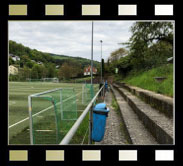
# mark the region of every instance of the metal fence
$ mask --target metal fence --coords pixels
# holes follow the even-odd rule
[[[62,139],[72,126],[77,119],[77,115],[76,96],[74,88],[59,88],[35,94],[28,96],[29,111],[30,129],[30,141],[31,145],[36,144],[59,144]]]
[[[100,93],[103,97],[104,95],[104,84],[96,94],[88,105],[80,116],[69,131],[65,136],[60,143],[60,145],[65,145],[69,144],[74,135],[82,122],[86,116],[88,112],[90,113],[89,120],[89,144],[93,143],[92,142],[91,131],[92,133],[92,112],[93,106],[97,99],[97,98],[99,95]]]

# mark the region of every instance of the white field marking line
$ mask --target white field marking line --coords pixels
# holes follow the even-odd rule
[[[36,130],[34,131],[41,132],[47,132],[56,131],[54,130]],[[67,132],[69,132],[67,130],[63,130],[59,132],[64,132],[62,133]],[[27,129],[28,132],[30,129]]]
[[[83,139],[81,144],[83,145],[84,141],[86,137],[87,132],[88,134],[89,126],[86,131]]]
[[[50,132],[55,130],[36,130],[34,131],[43,132]],[[31,129],[26,129],[29,131]]]
[[[52,106],[51,106],[47,108],[31,116],[33,117],[38,115],[54,107]],[[9,125],[9,129],[25,121],[29,119],[29,117],[26,118],[10,126]],[[71,96],[73,97],[66,98],[68,99],[63,100],[63,102],[65,102],[70,99],[76,96]],[[78,94],[75,95],[77,96],[83,92],[79,92]],[[56,105],[60,104],[60,102],[56,104]]]
[[[14,104],[17,104],[15,103],[17,102],[13,101],[9,103],[9,107],[10,106]]]

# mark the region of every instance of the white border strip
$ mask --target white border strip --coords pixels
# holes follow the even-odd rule
[[[174,159],[174,151],[172,150],[155,150],[155,161],[173,161]]]
[[[137,14],[137,5],[118,5],[118,15],[121,16],[119,15],[123,15],[126,16],[124,15],[129,16],[127,15],[132,16],[136,16]]]
[[[137,150],[119,150],[119,161],[137,161]]]
[[[173,12],[174,14],[173,9],[173,5],[155,5],[155,11],[154,11],[156,16],[163,16],[168,15],[169,16],[173,16]]]

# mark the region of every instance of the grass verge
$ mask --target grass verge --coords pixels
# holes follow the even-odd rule
[[[129,75],[122,81],[130,85],[135,86],[152,91],[172,97],[173,97],[173,64],[166,64],[168,65],[163,65],[163,66],[151,69],[152,70],[137,72]],[[166,77],[166,79],[161,82],[159,82],[154,78],[156,77]]]

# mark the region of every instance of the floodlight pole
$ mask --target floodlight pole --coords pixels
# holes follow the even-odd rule
[[[93,20],[92,22],[92,33],[91,46],[91,85],[93,85]]]
[[[101,44],[101,84],[102,82],[102,42],[104,41],[100,40]]]
[[[92,31],[91,46],[91,72],[90,70],[91,74],[91,85],[93,89],[93,24],[94,24],[92,20]],[[93,107],[91,107],[89,115],[89,144],[92,144],[92,111]]]

